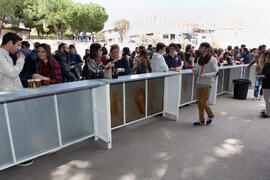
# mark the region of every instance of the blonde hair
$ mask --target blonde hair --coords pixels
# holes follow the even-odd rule
[[[265,63],[270,63],[270,50],[268,50],[264,52],[259,58],[259,65],[262,69],[264,67]]]

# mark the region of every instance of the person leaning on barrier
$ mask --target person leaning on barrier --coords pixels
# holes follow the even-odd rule
[[[104,73],[112,67],[115,65],[111,62],[107,63],[107,65],[105,65],[101,62],[102,52],[102,46],[98,43],[92,43],[90,47],[90,53],[88,58],[85,62],[85,65],[82,72],[82,78],[83,80],[92,79],[97,79],[104,78]]]
[[[231,53],[231,58],[234,64],[237,65],[241,64],[241,61],[238,55],[238,54],[237,50],[233,49],[229,52]]]
[[[67,44],[63,43],[62,43],[58,46],[58,50],[55,56],[54,56],[57,62],[60,64],[62,76],[62,81],[65,82],[70,82],[78,80],[75,76],[71,71],[70,60],[69,62],[68,53],[69,49]]]
[[[242,63],[247,64],[249,64],[251,60],[249,52],[247,48],[242,48],[241,51],[241,58],[240,58],[242,62]]]
[[[50,84],[57,84],[62,82],[62,78],[60,65],[57,62],[53,57],[51,54],[51,49],[49,45],[45,44],[40,44],[40,46],[38,48],[38,55],[40,60],[38,63],[38,74],[34,74],[33,77],[33,79],[39,79],[43,80],[49,78],[50,80]]]
[[[199,121],[192,124],[196,126],[203,125],[204,125],[205,121],[204,115],[204,111],[206,111],[208,118],[206,122],[207,125],[211,124],[211,123],[214,119],[214,115],[211,109],[207,103],[209,98],[213,82],[217,75],[218,71],[217,60],[211,55],[210,50],[211,47],[210,44],[205,42],[200,45],[199,49],[201,54],[197,64],[196,69],[194,67],[192,70],[194,74],[198,75],[197,82],[196,81],[197,87],[197,97],[198,103],[199,117]]]
[[[14,90],[18,89],[23,88],[19,75],[23,68],[25,61],[25,57],[23,53],[19,52],[17,55],[17,61],[15,66],[13,62],[13,61],[9,54],[13,54],[18,50],[20,49],[22,40],[20,37],[13,33],[8,33],[3,36],[2,43],[0,47],[0,91],[5,91]]]
[[[107,64],[111,62],[114,63],[114,67],[117,72],[119,76],[126,75],[130,74],[130,68],[128,62],[128,61],[125,57],[121,56],[120,55],[120,47],[117,45],[115,44],[111,46],[110,53],[110,59],[106,61],[106,65]]]
[[[15,55],[12,57],[15,59],[13,59],[15,63],[13,64],[16,64],[17,60],[17,54],[21,52],[22,53],[25,55],[25,63],[21,72],[19,76],[20,76],[20,79],[24,88],[28,88],[28,83],[26,82],[30,79],[32,79],[32,75],[37,73],[37,62],[31,58],[31,56],[29,50],[30,46],[29,42],[25,41],[24,40],[21,44],[22,48],[20,50],[16,51]]]
[[[153,54],[153,56],[151,60],[151,66],[152,72],[165,72],[169,71],[169,69],[167,65],[163,56],[161,55],[165,53],[166,48],[165,44],[161,43],[158,43],[156,47],[156,53]]]
[[[230,65],[233,65],[233,61],[231,59],[231,54],[229,52],[225,52],[223,55],[223,61],[222,59],[223,63],[224,66]]]
[[[134,74],[150,73],[151,71],[150,59],[147,54],[147,51],[144,49],[145,50],[141,50],[139,54],[135,59],[135,60],[132,70],[130,71]]]
[[[177,47],[176,44],[172,43],[173,44],[170,44],[168,48],[169,48],[169,52],[166,54],[165,59],[167,65],[169,69],[169,71],[180,71],[182,68],[182,62],[180,58],[177,54],[176,51]]]

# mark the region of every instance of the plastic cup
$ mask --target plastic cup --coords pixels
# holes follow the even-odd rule
[[[32,89],[35,87],[35,80],[34,79],[30,79],[26,82],[28,82],[28,86],[31,90]]]
[[[50,79],[48,78],[44,78],[42,81],[44,86],[49,86],[50,84]]]
[[[40,88],[41,86],[41,79],[35,79],[35,84],[36,88]]]

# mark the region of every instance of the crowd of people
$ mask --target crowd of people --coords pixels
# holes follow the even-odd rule
[[[192,69],[194,73],[203,69],[207,71],[207,66],[200,67],[203,55],[200,48],[195,51],[194,46],[188,44],[182,51],[182,45],[173,43],[167,46],[162,43],[158,43],[154,48],[151,44],[146,48],[143,46],[136,47],[132,53],[128,47],[125,47],[121,50],[117,44],[111,46],[108,52],[106,46],[98,43],[92,43],[89,49],[86,49],[85,54],[83,58],[76,52],[76,48],[73,44],[69,45],[64,43],[59,44],[57,51],[52,53],[49,44],[34,43],[34,49],[30,50],[30,42],[24,41],[14,33],[6,33],[3,38],[0,50],[0,91],[6,91],[21,88],[28,88],[27,80],[32,79],[41,79],[49,78],[51,84],[55,84],[83,80],[103,78],[116,78],[123,75],[148,73],[155,72],[180,71],[184,69]],[[248,64],[244,68],[249,68],[256,63],[256,72],[254,94],[254,100],[261,99],[263,95],[269,99],[270,93],[267,89],[270,88],[268,84],[268,71],[269,51],[266,51],[266,46],[262,45],[257,48],[249,49],[244,45],[232,47],[228,45],[227,49],[218,49],[211,47],[209,43],[201,44],[207,48],[207,58],[209,62],[211,58],[212,67],[208,67],[216,74],[218,73],[213,66],[213,58],[216,66],[222,66],[244,64]],[[270,116],[270,104],[267,104],[266,110],[261,113],[266,117]],[[209,81],[201,87],[209,87],[212,81]],[[205,106],[205,103],[201,103],[205,110],[209,108]],[[214,78],[213,73],[209,77]],[[210,117],[211,115],[210,110],[208,110]]]

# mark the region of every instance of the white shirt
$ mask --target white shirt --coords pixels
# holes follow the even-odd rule
[[[18,89],[23,88],[22,85],[19,75],[23,68],[25,62],[23,58],[18,58],[15,66],[14,66],[12,58],[9,55],[8,51],[2,48],[0,48],[0,92],[3,91],[7,91],[14,90]]]
[[[164,58],[161,54],[157,53],[154,53],[152,58],[151,61],[151,66],[152,72],[165,72],[169,71],[168,67]]]

